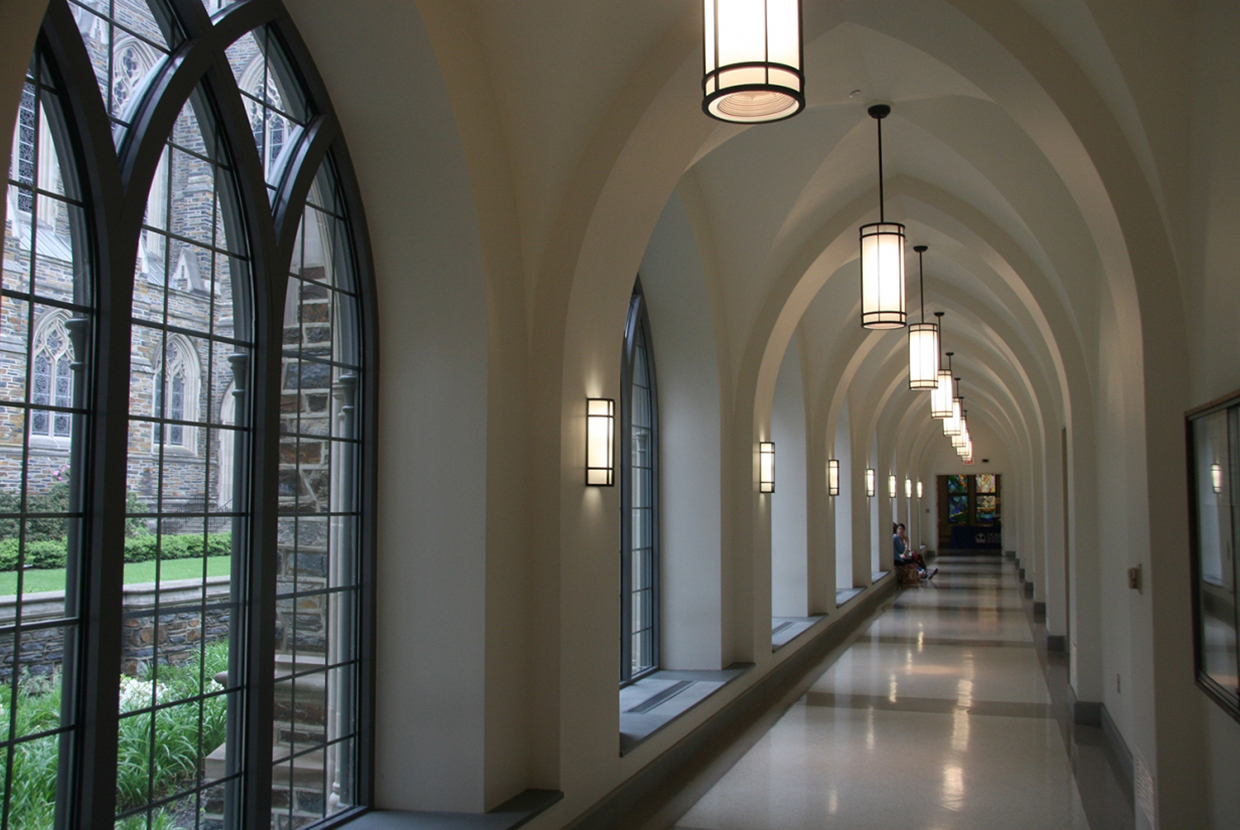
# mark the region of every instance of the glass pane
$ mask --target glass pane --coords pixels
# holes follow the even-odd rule
[[[997,497],[993,495],[981,495],[977,497],[977,522],[980,524],[988,524],[993,523],[998,520],[998,506]]]
[[[23,212],[19,207],[24,204],[28,205],[33,209],[35,199],[32,191],[11,185],[8,189],[9,205],[17,204],[20,209],[7,211],[5,219],[5,241],[3,259],[3,272],[0,278],[0,287],[7,291],[28,291],[33,261],[33,231],[34,225],[29,214]],[[9,316],[6,308],[5,315]]]
[[[1215,682],[1236,694],[1240,694],[1240,670],[1237,663],[1235,552],[1235,506],[1232,494],[1235,472],[1232,468],[1234,455],[1228,437],[1229,412],[1222,411],[1199,419],[1193,423],[1197,505],[1197,525],[1200,617],[1198,634],[1201,654],[1201,670]]]
[[[997,493],[997,476],[994,474],[980,474],[976,476],[976,491],[980,494],[990,494]]]
[[[228,707],[245,708],[238,694],[222,695],[225,683],[242,692],[241,677],[230,678],[229,649],[239,619],[232,581],[234,517],[218,515],[222,506],[237,512],[234,487],[245,441],[237,440],[242,428],[221,430],[218,423],[238,424],[232,355],[246,353],[245,344],[219,340],[219,329],[233,336],[233,296],[245,296],[247,271],[243,267],[223,281],[216,274],[218,263],[240,263],[215,249],[219,228],[230,225],[231,200],[216,197],[232,188],[230,176],[214,161],[213,126],[197,92],[182,110],[165,153],[167,175],[157,176],[147,199],[148,230],[139,248],[132,316],[148,323],[132,327],[125,597],[121,681],[134,706],[138,695],[161,705],[152,718],[130,718],[122,724],[122,750],[141,755],[122,756],[121,763],[136,769],[117,807],[127,822],[190,828],[203,816],[222,814],[222,793],[201,800],[194,791],[206,780],[230,775],[225,730]],[[167,225],[167,236],[154,228]]]
[[[963,475],[948,475],[947,480],[948,492],[952,494],[967,493],[967,476]]]
[[[358,351],[349,335],[357,326],[338,326],[340,308],[328,277],[334,266],[331,241],[338,220],[311,208],[303,220],[286,293],[281,405],[279,556],[277,678],[297,673],[307,675],[277,683],[277,710],[282,696],[290,702],[282,760],[274,770],[275,826],[283,827],[316,820],[339,809],[353,785],[352,737],[356,730],[354,718],[339,707],[353,698],[355,671],[328,671],[328,666],[356,659],[357,604],[354,590],[357,552],[354,442],[333,437],[354,435],[353,411],[358,395],[356,365],[342,360]],[[321,170],[318,186],[334,188],[334,180]],[[341,714],[328,720],[329,708]]]
[[[949,521],[954,524],[963,524],[968,523],[968,498],[964,495],[950,495],[948,501],[949,517]]]

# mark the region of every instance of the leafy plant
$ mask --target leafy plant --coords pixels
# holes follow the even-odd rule
[[[120,677],[120,722],[117,764],[118,812],[123,812],[143,806],[152,798],[161,798],[196,785],[205,756],[223,743],[226,734],[227,704],[222,695],[201,702],[201,733],[199,729],[199,701],[186,699],[198,696],[200,685],[204,693],[221,690],[212,677],[227,668],[227,642],[208,644],[202,659],[195,657],[182,665],[164,665],[136,678]],[[57,777],[59,738],[55,735],[15,744],[10,782],[10,829],[15,830],[42,830],[53,825]],[[60,722],[61,688],[59,672],[45,677],[24,674],[18,684],[14,735],[21,736],[56,728]],[[11,689],[9,683],[0,683],[0,741],[9,738]],[[177,819],[169,808],[152,811],[149,827],[153,830],[172,830]],[[115,823],[118,830],[148,830],[147,813],[139,813]],[[152,706],[180,700],[186,703],[152,711]],[[152,742],[151,723],[156,725]]]

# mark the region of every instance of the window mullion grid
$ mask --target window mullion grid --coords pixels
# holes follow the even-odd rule
[[[632,660],[632,603],[631,588],[633,564],[632,504],[631,425],[632,383],[632,350],[626,341],[624,345],[621,380],[619,470],[621,511],[620,516],[620,580],[619,585],[620,621],[621,686],[633,681]]]

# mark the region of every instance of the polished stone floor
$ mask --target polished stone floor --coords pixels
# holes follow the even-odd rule
[[[752,736],[747,751],[734,752],[730,767],[696,788],[696,802],[681,803],[674,821],[678,830],[805,830],[836,827],[863,830],[1021,830],[1123,830],[1131,826],[1132,806],[1098,731],[1068,724],[1062,693],[1053,692],[1060,669],[1034,638],[1037,630],[1010,561],[999,557],[943,557],[936,563],[942,569],[933,582],[905,590],[844,649],[827,660],[805,693],[764,733]]]

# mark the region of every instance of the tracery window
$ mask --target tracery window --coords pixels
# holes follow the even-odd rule
[[[659,639],[658,620],[658,422],[654,359],[645,299],[638,280],[631,299],[624,337],[621,412],[621,683],[630,682],[657,668]]]
[[[0,828],[303,828],[364,809],[369,800],[368,623],[361,610],[371,604],[369,505],[374,390],[367,340],[373,305],[356,191],[331,109],[279,0],[202,0],[52,0],[23,92],[9,173],[0,310],[0,594],[15,595],[12,614],[0,618]],[[235,31],[234,10],[257,27],[225,44],[214,32]],[[211,71],[227,62],[260,82],[246,91],[239,77]],[[89,598],[92,625],[80,615]]]
[[[69,436],[73,393],[73,349],[66,326],[69,314],[58,310],[48,314],[37,328],[33,345],[33,358],[31,403],[37,406],[52,406],[62,408],[56,411],[37,409],[31,413],[31,435],[62,438]]]
[[[162,367],[156,372],[153,381],[154,405],[152,414],[165,423],[157,424],[153,431],[154,440],[167,446],[178,447],[190,450],[196,449],[196,434],[193,427],[184,423],[187,419],[193,422],[198,407],[199,389],[201,372],[198,357],[188,339],[181,335],[173,335],[168,338]]]

